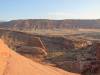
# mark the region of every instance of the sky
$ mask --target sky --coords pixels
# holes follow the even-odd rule
[[[0,0],[0,21],[12,20],[19,19],[58,19],[56,20],[63,19],[100,19],[100,0]]]

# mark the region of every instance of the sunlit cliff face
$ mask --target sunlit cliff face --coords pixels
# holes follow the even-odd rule
[[[76,49],[85,48],[88,46],[92,45],[92,42],[87,40],[77,40],[79,41],[74,41],[74,45]]]

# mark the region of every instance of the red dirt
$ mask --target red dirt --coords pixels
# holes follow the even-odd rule
[[[34,62],[29,59],[25,58],[25,57],[20,55],[13,51],[9,48],[8,47],[8,46],[4,44],[4,43],[0,38],[0,75],[80,75],[78,74],[67,72],[57,68],[45,65],[40,64],[36,62]]]

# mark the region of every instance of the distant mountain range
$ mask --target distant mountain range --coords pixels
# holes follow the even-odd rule
[[[25,30],[40,29],[56,29],[67,28],[65,29],[69,28],[71,29],[84,28],[94,28],[99,29],[100,27],[100,20],[99,19],[97,20],[75,20],[71,19],[61,20],[55,20],[41,19],[29,19],[27,20],[14,20],[6,22],[0,22],[0,28],[13,29],[17,30],[15,29],[20,30]]]

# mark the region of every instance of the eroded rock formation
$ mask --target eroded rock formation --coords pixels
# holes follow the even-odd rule
[[[74,39],[69,37],[57,36],[48,36],[32,35],[20,32],[12,31],[3,30],[3,32],[1,29],[0,34],[0,35],[5,42],[7,44],[13,49],[17,52],[29,58],[32,58],[34,61],[33,57],[41,58],[42,55],[42,59],[43,58],[45,57],[45,60],[43,59],[43,62],[48,62],[67,71],[81,73],[85,75],[90,72],[91,74],[95,74],[99,68],[99,65],[97,64],[100,64],[99,62],[100,56],[99,52],[100,50],[100,43],[97,43],[100,41],[96,42],[98,41],[92,41],[87,39],[81,38],[83,39],[78,38],[74,38]],[[45,56],[46,55],[46,58]]]
[[[0,75],[56,75],[54,74],[59,75],[78,75],[78,74],[67,72],[57,68],[44,65],[40,64],[30,60],[31,59],[28,59],[16,53],[7,47],[7,45],[5,45],[3,41],[0,39]]]

